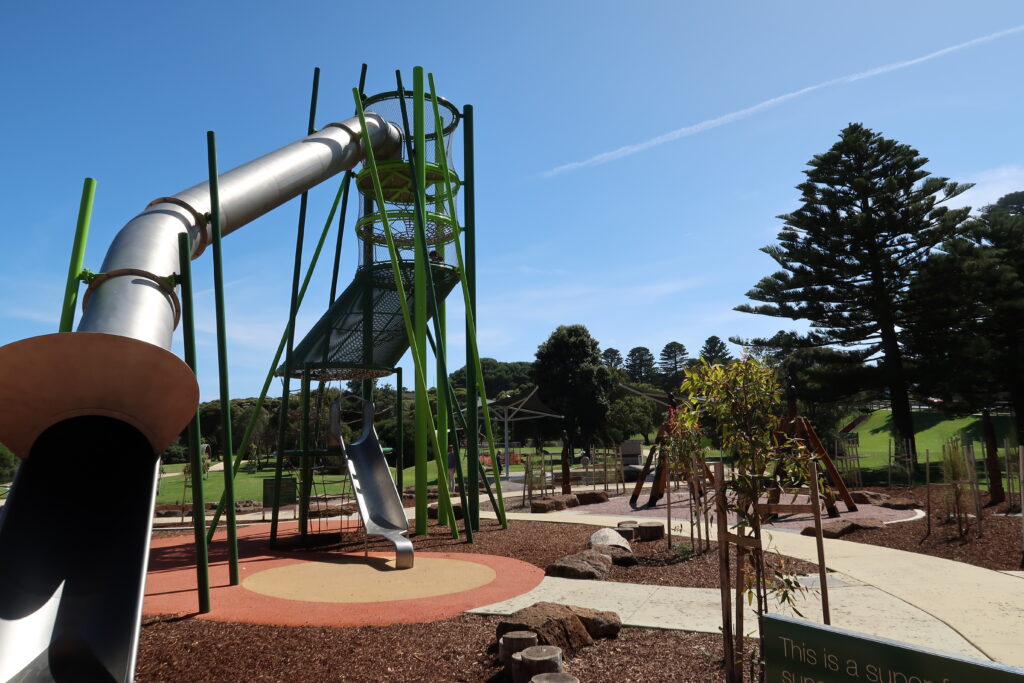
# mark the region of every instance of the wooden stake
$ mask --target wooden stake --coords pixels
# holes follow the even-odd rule
[[[813,507],[813,511],[818,559],[819,578],[822,603],[824,625],[830,625],[830,615],[826,572],[821,524],[820,502],[818,490],[818,476],[816,463],[812,462],[810,487],[811,491],[811,503]]]
[[[736,674],[736,662],[734,654],[730,585],[728,528],[725,503],[724,466],[720,462],[715,464],[715,476],[717,540],[719,554],[720,588],[722,613],[723,655],[727,683],[741,683]],[[1024,458],[1024,449],[1021,456]]]

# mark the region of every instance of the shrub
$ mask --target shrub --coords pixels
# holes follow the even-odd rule
[[[19,460],[7,447],[0,443],[0,483],[7,483],[11,481],[18,466]]]

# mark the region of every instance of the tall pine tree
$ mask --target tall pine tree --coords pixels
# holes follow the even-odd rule
[[[729,363],[734,360],[725,343],[719,337],[712,335],[706,339],[698,354],[699,358],[705,360],[708,364],[713,365],[717,364],[724,365]]]
[[[779,218],[786,222],[778,236],[778,244],[763,248],[783,269],[759,282],[746,296],[764,305],[740,305],[736,310],[807,321],[832,345],[859,349],[889,397],[897,440],[909,445],[911,458],[916,456],[907,377],[900,336],[909,281],[929,252],[954,232],[968,218],[969,208],[951,210],[939,204],[969,189],[970,185],[954,183],[945,178],[930,177],[923,167],[929,161],[910,146],[887,139],[860,124],[852,124],[840,132],[840,140],[827,152],[814,156],[805,172],[807,180],[797,187],[802,194],[802,207]]]
[[[628,352],[625,362],[625,370],[631,381],[638,383],[653,383],[656,378],[656,369],[654,356],[647,347],[635,347]]]
[[[672,340],[664,346],[660,353],[658,366],[662,377],[662,386],[668,391],[678,391],[683,378],[683,373],[687,358],[687,350],[683,344]]]

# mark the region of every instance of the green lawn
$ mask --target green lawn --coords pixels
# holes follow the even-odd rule
[[[980,455],[981,423],[980,416],[972,416],[960,418],[947,418],[940,413],[929,411],[915,411],[913,414],[916,444],[920,459],[924,460],[926,449],[934,462],[941,457],[942,446],[951,438],[964,434],[976,442],[975,449]],[[884,467],[887,463],[887,456],[891,434],[891,412],[887,410],[876,410],[868,418],[854,430],[859,436],[860,442],[859,451],[862,457],[861,463],[863,467]],[[1012,427],[1010,416],[998,415],[993,417],[1000,447],[1004,438],[1010,435]]]

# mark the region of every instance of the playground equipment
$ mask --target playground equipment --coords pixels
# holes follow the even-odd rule
[[[405,538],[409,525],[400,494],[392,479],[373,424],[373,404],[369,402],[364,403],[363,433],[357,441],[346,445],[341,438],[340,425],[337,420],[339,400],[332,404],[331,415],[331,437],[341,448],[344,455],[351,484],[364,525],[366,534],[384,537],[396,547],[396,569],[412,568],[414,559],[413,545],[410,540]]]
[[[300,140],[220,175],[210,133],[210,180],[153,202],[117,234],[97,275],[81,270],[92,190],[86,182],[60,331],[0,347],[0,396],[7,407],[0,417],[0,440],[23,460],[0,518],[0,680],[132,680],[159,463],[158,456],[196,415],[198,388],[192,368],[169,351],[174,330],[184,318],[187,358],[192,358],[189,261],[213,246],[218,304],[222,304],[220,238],[365,159],[374,198],[364,199],[366,234],[385,236],[396,291],[415,286],[416,329],[413,335],[407,296],[398,296],[408,343],[414,350],[419,407],[426,406],[425,362],[426,286],[431,280],[425,236],[425,216],[444,203],[467,305],[467,343],[473,404],[483,391],[473,322],[472,265],[463,261],[454,206],[455,177],[449,171],[442,136],[434,135],[436,175],[428,175],[425,101],[422,70],[417,69],[414,99],[416,155],[399,126],[364,108],[357,94],[357,116],[314,130]],[[415,259],[398,258],[376,159],[402,176],[401,165],[415,166],[415,174],[405,173],[405,189],[388,187],[397,200],[412,186]],[[374,520],[374,505],[390,505],[371,491],[385,487],[368,455],[380,451],[371,424],[360,441],[347,447],[368,507],[364,519]],[[232,583],[238,583],[230,478],[239,465],[229,444],[224,454]],[[429,409],[417,411],[417,483],[425,483]],[[98,504],[91,515],[68,515],[62,504],[84,485]],[[71,333],[79,278],[88,282],[79,329]],[[218,305],[218,334],[222,363],[222,403],[227,402],[222,305]],[[365,261],[360,281],[377,283],[387,268]],[[290,356],[297,303],[298,258],[287,344]],[[467,192],[467,255],[472,258],[472,203]],[[448,430],[440,418],[432,439],[436,451]],[[426,526],[425,484],[422,516],[417,498],[417,528]],[[477,476],[475,442],[470,443],[470,476]],[[361,317],[377,320],[379,308],[363,306]],[[443,338],[435,324],[434,344],[443,358]],[[196,516],[197,540],[203,536],[202,509]],[[367,333],[364,351],[383,342]],[[363,287],[364,302],[372,302],[375,290]],[[435,300],[431,309],[435,321],[444,314]],[[436,95],[432,95],[434,121],[440,121]],[[302,363],[307,396],[310,364]],[[89,461],[89,468],[72,466],[71,459]],[[200,576],[205,566],[205,544],[201,545]],[[292,363],[286,362],[285,397]],[[371,229],[375,212],[382,232]],[[436,190],[426,195],[428,176]],[[427,213],[427,201],[438,204]]]

